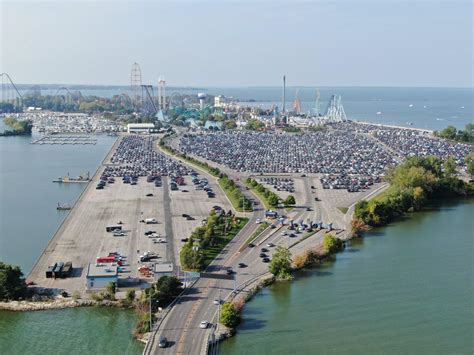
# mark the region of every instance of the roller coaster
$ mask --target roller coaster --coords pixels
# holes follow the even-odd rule
[[[21,94],[11,78],[7,73],[0,73],[1,81],[1,91],[0,102],[13,104],[16,107],[23,107],[23,98]]]

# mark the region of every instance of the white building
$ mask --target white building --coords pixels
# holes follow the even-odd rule
[[[86,278],[87,282],[86,287],[88,290],[105,289],[110,282],[115,282],[116,286],[118,282],[118,269],[117,265],[113,264],[89,264]]]
[[[127,132],[130,133],[150,133],[153,129],[154,131],[155,125],[152,123],[129,123],[131,124],[127,124]]]
[[[156,263],[154,266],[154,277],[156,281],[161,277],[164,276],[173,276],[173,264],[171,263]]]

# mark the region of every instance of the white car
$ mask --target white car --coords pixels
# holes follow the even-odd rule
[[[113,233],[113,236],[125,236],[126,234],[124,232],[120,231],[117,231]]]
[[[269,248],[276,246],[272,243],[268,243],[266,246]]]
[[[220,300],[216,299],[213,301],[214,306],[215,305],[218,305],[222,302]]]
[[[207,329],[209,324],[209,322],[207,321],[201,321],[200,325],[198,326],[202,329]]]
[[[259,217],[258,219],[257,217],[256,224],[260,224],[261,223],[261,219]]]

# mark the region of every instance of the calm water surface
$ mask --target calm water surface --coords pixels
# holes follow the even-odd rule
[[[329,262],[320,267],[301,272],[293,283],[280,283],[264,290],[245,306],[243,313],[243,321],[236,336],[220,345],[220,354],[465,354],[473,354],[474,324],[474,267],[473,232],[474,200],[441,206],[431,211],[415,214],[412,218],[369,233],[365,238],[351,242],[346,251],[338,255],[335,262]]]
[[[73,309],[22,313],[14,312],[0,312],[0,354],[132,354],[141,354],[143,346],[130,336],[136,320],[134,313],[130,311],[99,308],[77,308]]]

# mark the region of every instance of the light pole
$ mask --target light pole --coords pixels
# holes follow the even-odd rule
[[[149,305],[150,309],[150,335],[152,331],[152,295],[150,291],[150,301]]]

